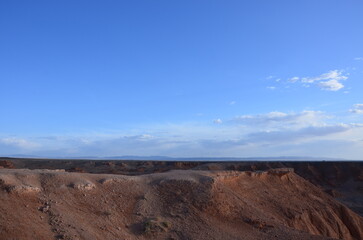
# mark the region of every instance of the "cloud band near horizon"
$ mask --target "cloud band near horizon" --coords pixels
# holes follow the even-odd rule
[[[263,114],[238,116],[233,119],[220,120],[214,120],[214,124],[202,123],[168,124],[148,127],[136,134],[129,132],[89,134],[65,136],[45,136],[35,137],[5,136],[0,138],[0,151],[2,155],[21,154],[35,155],[43,157],[64,157],[93,156],[98,157],[128,155],[137,155],[141,156],[160,155],[175,157],[248,157],[252,156],[261,157],[270,157],[286,155],[291,156],[306,156],[306,152],[315,157],[335,157],[351,159],[361,159],[363,155],[363,123],[347,123],[337,122],[334,116],[320,111],[303,111],[295,113],[273,112]],[[349,112],[360,114],[360,108],[362,104],[355,104]]]

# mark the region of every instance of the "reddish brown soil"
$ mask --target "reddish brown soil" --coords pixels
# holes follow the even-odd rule
[[[363,161],[344,161],[340,162],[334,161],[322,161],[318,162],[310,161],[273,161],[265,162],[259,161],[245,162],[227,162],[223,161],[219,162],[193,161],[186,162],[164,161],[136,161],[114,160],[75,160],[53,159],[32,159],[0,158],[0,167],[7,168],[47,169],[63,169],[70,172],[107,173],[127,175],[136,175],[170,171],[175,169],[214,170],[223,170],[252,171],[265,170],[277,168],[293,168],[296,174],[304,178],[320,188],[332,196],[337,200],[346,205],[357,213],[363,216]]]
[[[294,173],[292,169],[278,169],[266,171],[184,170],[173,170],[161,173],[143,174],[132,176],[109,174],[78,173],[77,169],[67,172],[60,170],[40,170],[8,169],[2,168],[0,172],[0,239],[83,239],[87,240],[98,239],[245,239],[363,239],[363,218],[308,181]],[[101,161],[100,166],[104,168],[113,167],[117,169],[119,162],[113,162],[105,166]],[[122,168],[132,168],[132,164],[123,163]],[[65,166],[70,169],[77,167],[87,171],[84,167],[78,166]],[[162,164],[156,166],[149,162],[155,168],[164,169]],[[149,168],[143,162],[144,173]],[[207,168],[218,168],[218,164],[213,166]]]

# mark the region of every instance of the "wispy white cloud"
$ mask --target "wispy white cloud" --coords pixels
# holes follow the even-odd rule
[[[317,85],[321,88],[321,89],[329,91],[337,91],[345,87],[344,86],[344,85],[336,80],[334,79],[332,80],[321,82]]]
[[[359,114],[363,114],[363,104],[357,104],[353,105],[353,108],[349,110],[351,113]]]
[[[363,59],[363,57],[357,57],[353,59],[357,61],[362,61]]]
[[[323,81],[328,80],[326,81],[334,80],[339,81],[348,79],[348,77],[344,75],[343,75],[342,71],[337,70],[333,70],[326,73],[320,75],[316,77],[305,77],[301,79],[301,82],[308,83],[313,83],[319,81]]]
[[[232,120],[236,122],[236,123],[243,124],[251,126],[260,126],[262,125],[269,128],[274,127],[282,128],[290,127],[294,127],[317,126],[324,125],[324,120],[331,117],[326,114],[320,111],[301,111],[303,112],[295,113],[272,112],[265,114],[249,115],[245,115],[239,116]]]
[[[282,79],[275,76],[271,75],[267,77],[266,76],[266,80],[272,80],[276,82],[280,82],[281,80]]]
[[[0,137],[0,155],[13,154],[29,154],[29,153],[37,150],[41,150],[43,146],[39,143],[36,141],[32,141],[25,138],[15,137]]]
[[[40,144],[21,138],[11,137],[7,137],[9,138],[0,138],[0,144],[16,147],[27,149],[33,149],[39,147]]]
[[[340,70],[332,70],[330,71],[322,74],[318,76],[312,77],[298,77],[296,76],[288,79],[288,82],[293,83],[300,83],[304,86],[310,86],[310,84],[314,84],[318,87],[323,90],[330,91],[337,91],[345,87],[342,82],[342,81],[347,80],[349,74],[344,74],[344,72]]]
[[[300,80],[300,78],[295,76],[296,77],[289,78],[288,81],[294,83]]]
[[[268,86],[267,89],[271,90],[275,90],[277,88],[274,86]]]
[[[340,124],[334,124],[336,125],[316,126],[311,126],[303,128],[296,130],[290,130],[268,131],[264,131],[248,134],[247,139],[250,143],[251,141],[255,142],[264,142],[272,144],[282,143],[295,141],[299,140],[303,140],[305,141],[312,138],[325,136],[338,133],[344,132],[356,127],[356,125]]]
[[[232,101],[228,104],[233,105],[237,104],[236,103],[236,101]]]
[[[216,119],[212,121],[214,122],[213,123],[217,124],[221,124],[224,122],[220,119]]]
[[[117,132],[110,134],[98,134],[92,133],[88,135],[58,136],[45,136],[37,138],[6,137],[0,138],[0,152],[4,154],[15,154],[19,153],[49,157],[94,156],[145,155],[167,155],[177,157],[185,157],[200,156],[209,157],[232,156],[240,157],[255,156],[305,155],[336,157],[329,154],[329,144],[345,143],[349,152],[346,157],[356,159],[363,155],[362,139],[363,133],[363,124],[356,124],[342,123],[329,114],[319,111],[283,112],[276,111],[262,114],[244,115],[228,120],[216,119],[212,122],[206,123],[166,124],[155,126],[145,126],[143,130],[139,127],[135,130]],[[320,149],[313,145],[322,142],[325,146]],[[356,104],[353,109],[362,108],[363,104]]]

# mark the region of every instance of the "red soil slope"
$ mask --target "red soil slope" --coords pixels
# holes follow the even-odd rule
[[[363,239],[363,218],[356,214],[312,184],[295,174],[289,169],[285,169],[256,172],[181,170],[135,176],[128,176],[105,174],[71,173],[60,171],[40,170],[0,169],[0,239],[116,239],[269,239],[328,239],[332,238],[343,239]]]

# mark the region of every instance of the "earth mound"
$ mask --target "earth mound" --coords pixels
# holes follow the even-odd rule
[[[356,240],[363,239],[363,218],[335,200],[332,196],[296,174],[292,169],[285,168],[263,171],[214,171],[176,170],[160,173],[133,176],[68,172],[54,170],[0,169],[0,239],[88,239],[252,239],[339,239]]]

